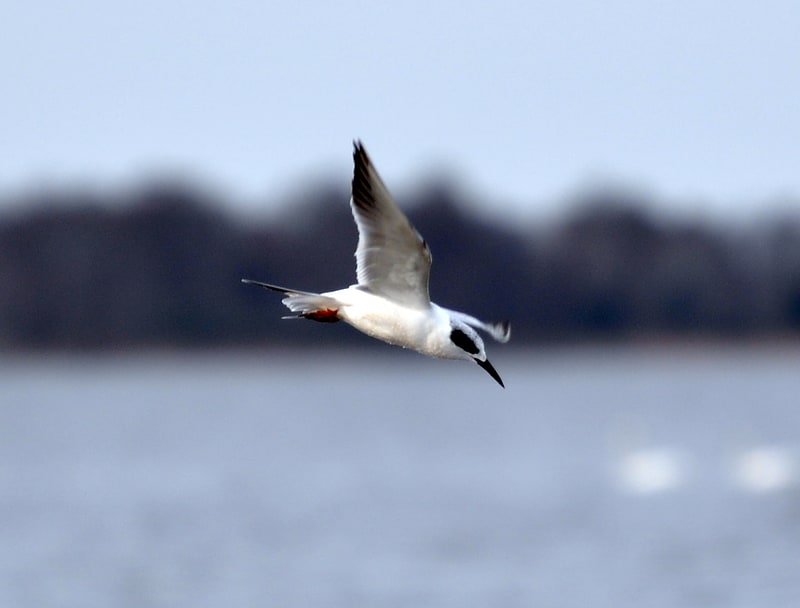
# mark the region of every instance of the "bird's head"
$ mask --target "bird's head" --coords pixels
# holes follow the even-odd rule
[[[488,373],[497,382],[504,388],[503,381],[488,359],[485,352],[484,344],[481,338],[473,328],[466,324],[459,321],[451,320],[451,326],[449,338],[453,346],[458,358],[469,359],[474,361]]]

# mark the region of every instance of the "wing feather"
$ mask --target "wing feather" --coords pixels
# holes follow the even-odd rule
[[[432,258],[428,245],[396,204],[360,142],[354,142],[354,173],[352,183],[351,209],[359,232],[359,239],[355,254],[357,263],[357,280],[359,285],[373,292],[409,307],[424,308],[430,305],[428,286]]]
[[[510,338],[511,330],[509,321],[491,322],[484,322],[474,317],[461,312],[445,309],[451,317],[457,319],[466,324],[472,327],[486,332],[495,340],[502,343],[508,342]]]

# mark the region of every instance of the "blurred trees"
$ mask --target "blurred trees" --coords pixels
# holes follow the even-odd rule
[[[144,346],[209,346],[306,341],[363,340],[356,332],[304,323],[279,322],[284,311],[278,296],[238,282],[243,276],[305,289],[325,291],[355,282],[353,253],[357,236],[344,191],[320,188],[275,219],[244,222],[224,212],[224,202],[184,184],[161,183],[123,194],[72,193],[31,196],[0,216],[0,348],[90,348]],[[723,227],[685,220],[666,220],[646,211],[650,202],[608,192],[588,196],[559,221],[542,226],[494,224],[467,212],[468,204],[451,188],[438,184],[401,203],[433,249],[432,296],[438,303],[489,319],[511,318],[517,344],[538,341],[680,337],[759,337],[800,332],[800,216],[791,214],[751,226]]]

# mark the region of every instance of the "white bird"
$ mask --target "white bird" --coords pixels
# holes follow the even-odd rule
[[[282,301],[295,315],[283,318],[303,318],[324,322],[344,321],[364,333],[374,338],[437,358],[473,360],[503,386],[502,379],[487,358],[483,342],[475,329],[483,330],[499,342],[507,342],[511,335],[509,322],[486,323],[466,314],[441,307],[430,301],[428,286],[432,258],[428,245],[395,203],[360,142],[354,142],[354,171],[352,186],[351,208],[359,233],[355,255],[357,264],[357,284],[335,291],[320,293],[307,292],[247,279],[242,282],[261,286],[287,295]]]

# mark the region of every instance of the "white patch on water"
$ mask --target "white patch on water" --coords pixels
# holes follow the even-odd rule
[[[651,447],[641,449],[624,454],[617,463],[617,473],[620,485],[626,490],[634,493],[645,494],[652,494],[664,492],[676,489],[686,481],[688,468],[688,458],[686,454],[676,448],[664,447]]]
[[[759,493],[786,490],[797,482],[798,461],[796,453],[791,449],[780,446],[755,446],[741,452],[735,459],[733,465],[733,478],[735,483],[744,490]]]

